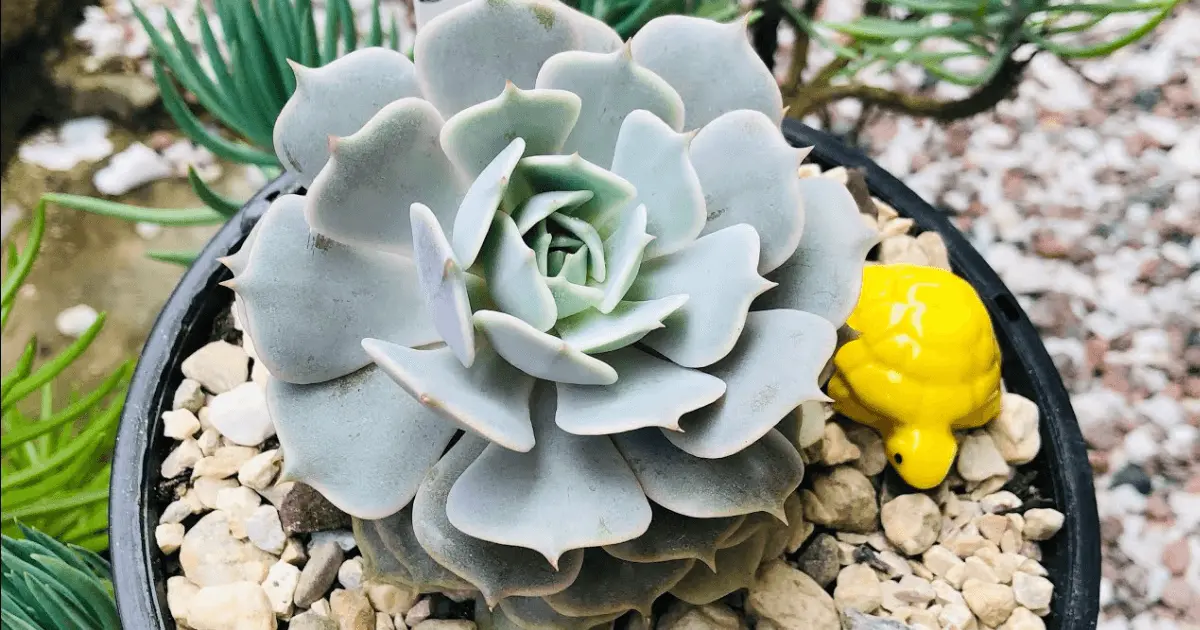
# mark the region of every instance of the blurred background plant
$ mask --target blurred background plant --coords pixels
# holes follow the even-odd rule
[[[118,630],[120,625],[116,610],[109,563],[98,555],[78,546],[64,544],[39,531],[22,525],[20,531],[24,539],[16,539],[4,534],[2,538],[0,560],[0,582],[2,586],[2,604],[0,617],[6,630]]]
[[[65,407],[55,405],[55,389],[62,387],[57,377],[82,356],[105,325],[102,313],[77,339],[51,359],[39,361],[39,340],[30,337],[15,365],[4,375],[0,395],[0,484],[3,497],[1,517],[4,536],[19,538],[24,530],[17,523],[25,524],[72,545],[98,552],[107,549],[107,506],[111,452],[132,362],[123,363],[94,389],[86,392],[70,391]],[[20,251],[11,243],[7,252],[6,275],[3,281],[1,327],[8,323],[23,284],[37,258],[46,226],[45,209],[41,204],[33,214],[26,246]],[[4,594],[7,603],[9,546],[6,541]]]
[[[752,4],[731,0],[567,0],[568,4],[610,24],[626,39],[652,18],[668,14],[687,14],[727,21],[753,11],[751,32],[756,50],[778,74],[790,118],[816,116],[827,123],[832,105],[849,98],[862,104],[858,124],[844,134],[851,143],[874,115],[886,110],[948,122],[987,111],[1012,94],[1033,56],[1046,51],[1066,61],[1102,57],[1141,39],[1171,13],[1180,0],[864,0],[759,0]],[[270,141],[275,118],[295,87],[288,60],[317,67],[361,46],[401,47],[401,29],[394,15],[386,18],[375,0],[365,30],[348,0],[329,0],[320,28],[311,0],[214,0],[215,17],[197,3],[200,45],[193,45],[168,11],[165,34],[138,10],[136,15],[151,39],[153,71],[165,108],[184,135],[226,161],[257,166],[269,178],[280,172]],[[177,209],[144,208],[84,196],[49,195],[47,201],[99,214],[167,226],[220,225],[245,203],[216,193],[192,169],[188,179],[204,207]],[[1138,14],[1145,18],[1116,37],[1098,42],[1091,32],[1107,19],[1120,14]],[[925,85],[918,91],[892,90],[879,77],[913,67],[925,75]],[[154,259],[186,265],[195,258],[195,252],[149,251]],[[857,8],[851,17],[830,19],[825,16],[844,13],[848,5]],[[215,122],[220,131],[205,124],[204,119]],[[199,107],[194,113],[188,98]]]

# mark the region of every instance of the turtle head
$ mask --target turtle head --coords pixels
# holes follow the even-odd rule
[[[957,451],[957,443],[953,434],[949,429],[944,430],[911,426],[899,426],[885,438],[885,449],[890,463],[904,481],[915,488],[923,490],[934,488],[943,481],[955,459]]]

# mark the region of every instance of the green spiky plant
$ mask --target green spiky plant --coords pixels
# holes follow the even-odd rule
[[[72,392],[66,405],[58,408],[55,403],[56,380],[65,369],[81,357],[100,332],[105,321],[103,313],[80,337],[51,359],[38,362],[39,343],[31,337],[12,369],[3,376],[0,428],[0,488],[3,494],[2,523],[4,535],[20,537],[17,520],[66,542],[97,552],[107,548],[108,457],[112,448],[131,364],[124,363],[91,392]],[[34,213],[26,246],[20,253],[10,245],[3,289],[3,325],[7,325],[21,287],[35,262],[45,230],[45,204],[39,204]]]
[[[120,625],[115,606],[109,563],[94,553],[78,546],[61,543],[42,532],[20,525],[20,531],[25,539],[16,539],[6,535],[2,536],[0,560],[0,617],[6,630],[119,630]]]
[[[785,24],[796,33],[789,68],[780,85],[791,116],[798,118],[815,113],[828,121],[830,104],[843,99],[859,99],[865,106],[852,137],[879,111],[893,111],[941,120],[965,118],[988,110],[1012,93],[1031,57],[1017,58],[1017,50],[1025,46],[1070,60],[1105,56],[1148,35],[1178,4],[1180,0],[1113,0],[1073,3],[1050,0],[870,0],[862,16],[845,24],[816,19],[827,0],[760,0],[753,12],[755,48],[769,67],[774,67],[778,28]],[[236,163],[259,165],[269,176],[279,171],[272,151],[271,132],[279,111],[294,87],[286,67],[288,58],[314,68],[363,45],[399,47],[398,27],[393,17],[386,36],[378,2],[374,3],[369,33],[360,41],[349,0],[332,0],[324,26],[318,30],[310,0],[261,0],[257,3],[217,0],[216,13],[229,53],[223,53],[204,8],[197,6],[204,54],[213,70],[208,73],[173,19],[168,14],[170,41],[139,12],[154,49],[155,76],[168,111],[185,134],[220,157]],[[629,38],[654,17],[683,14],[723,21],[733,20],[742,12],[736,0],[571,0],[566,4],[613,27],[622,38]],[[142,208],[84,196],[50,195],[49,201],[99,214],[168,226],[221,225],[244,203],[213,192],[193,171],[188,179],[205,207],[182,209]],[[890,70],[901,64],[915,65],[935,80],[972,88],[968,96],[951,100],[876,87],[858,79],[870,69]],[[1085,37],[1108,17],[1125,13],[1147,14],[1144,23],[1108,41],[1078,46],[1066,42],[1070,38]],[[182,99],[186,91],[238,142],[206,129]],[[834,52],[836,59],[815,70],[809,68],[809,42]],[[194,258],[194,252],[150,251],[150,258],[187,266]],[[982,68],[968,72],[953,68],[965,60],[980,60]],[[954,46],[930,49],[935,42]]]

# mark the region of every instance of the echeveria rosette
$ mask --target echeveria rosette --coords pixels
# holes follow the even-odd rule
[[[762,555],[774,552],[804,467],[796,448],[775,426],[803,402],[824,399],[819,382],[859,291],[863,261],[874,240],[847,189],[830,179],[799,180],[795,170],[805,153],[783,142],[779,88],[746,39],[745,26],[677,16],[654,19],[624,46],[610,28],[554,1],[474,0],[429,19],[416,36],[415,63],[392,51],[366,48],[318,69],[297,68],[297,90],[278,120],[274,140],[282,162],[308,186],[308,193],[277,198],[239,252],[227,259],[243,324],[270,376],[267,399],[286,458],[286,477],[305,481],[356,518],[356,532],[373,571],[426,590],[474,587],[517,628],[590,628],[632,609],[644,611],[665,591],[692,602],[712,601],[745,584]]]

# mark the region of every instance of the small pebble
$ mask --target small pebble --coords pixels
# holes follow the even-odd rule
[[[344,554],[341,548],[331,542],[327,542],[311,550],[309,560],[303,568],[295,594],[296,605],[302,607],[308,607],[314,602],[322,598],[337,577],[338,570],[344,560]]]
[[[193,412],[187,409],[179,409],[166,412],[162,415],[164,435],[172,439],[180,441],[193,437],[200,430],[200,422]]]
[[[209,420],[223,437],[235,444],[245,446],[256,446],[275,434],[275,430],[268,411],[264,388],[257,383],[247,382],[215,396],[209,404]]]
[[[161,551],[165,554],[169,555],[175,553],[182,545],[185,532],[184,525],[177,523],[165,523],[157,526],[155,530],[155,537],[156,543]]]
[[[263,550],[276,555],[282,554],[287,541],[287,537],[283,530],[276,507],[269,505],[260,505],[252,510],[244,519],[244,525],[247,537],[254,545]]]
[[[1057,510],[1044,508],[1034,508],[1024,512],[1024,526],[1022,532],[1023,537],[1028,540],[1041,541],[1050,539],[1061,529],[1065,520],[1065,515]]]
[[[940,530],[941,513],[934,501],[925,494],[915,493],[899,496],[884,504],[880,513],[884,533],[889,541],[907,555],[920,555],[936,542]]]
[[[222,341],[214,341],[204,346],[182,362],[181,369],[185,377],[197,381],[206,389],[214,394],[220,394],[229,391],[248,380],[249,376],[249,358],[241,347]]]
[[[359,591],[336,589],[331,594],[329,599],[334,619],[338,622],[339,630],[373,630],[375,626],[375,612],[372,608],[366,596]]]
[[[174,394],[172,408],[174,410],[188,410],[195,414],[204,406],[205,400],[205,396],[201,384],[196,380],[185,378],[177,388]]]
[[[356,557],[345,560],[339,568],[337,575],[338,582],[344,588],[350,590],[360,589],[363,583],[363,564],[360,558]]]
[[[254,456],[245,462],[239,469],[237,474],[239,483],[256,490],[263,490],[271,486],[280,472],[282,459],[278,449],[271,449]]]
[[[234,583],[201,588],[191,599],[187,616],[189,624],[196,630],[276,630],[276,617],[266,594],[257,582],[235,582]]]
[[[72,338],[77,338],[83,335],[96,321],[100,316],[94,308],[85,304],[80,304],[68,308],[60,312],[55,318],[55,328],[62,334]]]
[[[271,566],[265,579],[261,585],[268,598],[272,609],[278,618],[287,618],[293,612],[294,597],[301,573],[300,569],[281,560]]]

